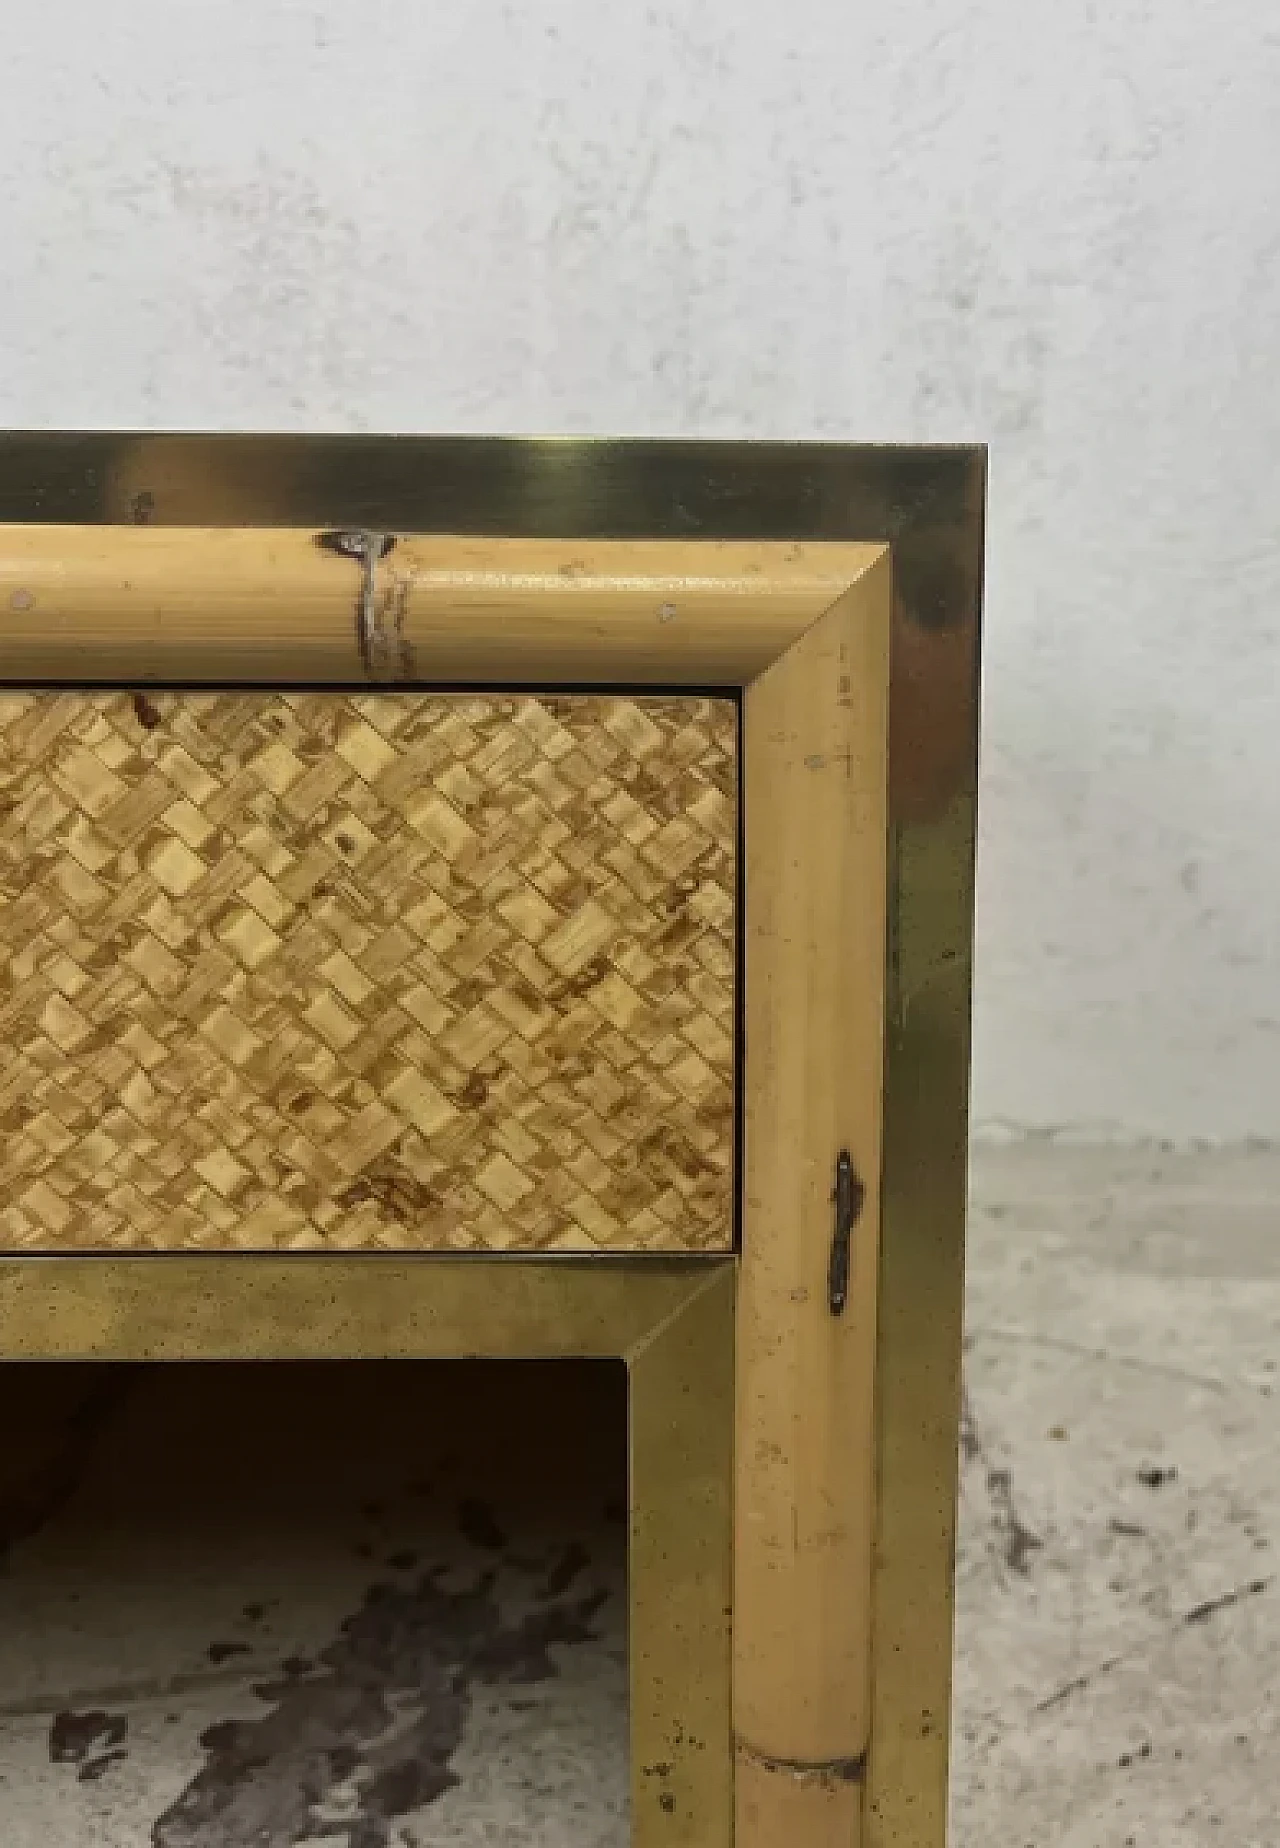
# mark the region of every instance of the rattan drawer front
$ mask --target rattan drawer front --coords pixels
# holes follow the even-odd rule
[[[735,708],[727,701],[675,697],[41,692],[0,696],[0,1246],[19,1251],[303,1248],[722,1249],[731,1243],[737,760]]]

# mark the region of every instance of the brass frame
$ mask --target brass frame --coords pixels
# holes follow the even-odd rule
[[[596,1259],[246,1259],[204,1255],[196,1257],[10,1259],[0,1264],[0,1343],[7,1361],[77,1360],[192,1361],[520,1357],[528,1359],[621,1358],[628,1369],[630,1523],[628,1560],[631,1811],[636,1846],[728,1844],[733,1830],[729,1651],[734,1383],[734,1266],[732,1260],[614,1262]]]
[[[164,630],[120,601],[119,548],[84,531],[126,524],[235,529],[256,572],[284,529],[340,529],[354,536],[361,582],[305,585],[302,635],[316,641],[300,672],[296,642],[253,652],[251,629],[224,614],[201,628],[199,609],[226,591],[226,543],[175,614],[196,679],[398,679],[415,672],[402,635],[439,642],[441,596],[458,646],[429,654],[438,682],[520,677],[491,570],[459,624],[459,573],[442,589],[423,540],[392,649],[386,629],[368,628],[381,535],[432,531],[558,541],[559,575],[546,574],[546,611],[584,576],[595,604],[617,592],[591,650],[547,655],[548,627],[527,643],[526,675],[550,681],[751,682],[840,595],[813,603],[820,566],[808,559],[805,616],[752,628],[753,666],[745,672],[744,604],[703,585],[701,645],[680,661],[637,623],[662,569],[623,573],[580,556],[615,542],[769,547],[773,577],[757,552],[752,590],[781,610],[795,549],[868,550],[853,576],[876,586],[844,628],[808,645],[812,661],[771,692],[778,741],[817,730],[850,767],[855,734],[818,688],[849,640],[872,639],[858,666],[874,675],[881,603],[889,713],[883,887],[863,860],[887,935],[875,980],[828,971],[878,1009],[884,1038],[871,1149],[866,1112],[853,1117],[881,1233],[878,1292],[873,1249],[864,1256],[854,1343],[828,1339],[805,1297],[828,1221],[826,1152],[844,1111],[812,1132],[803,1112],[788,1124],[795,1150],[747,1116],[746,1208],[759,1211],[781,1163],[801,1222],[779,1234],[781,1257],[748,1231],[739,1330],[738,1631],[772,1631],[766,1530],[781,1506],[778,1472],[742,1438],[768,1435],[768,1404],[781,1389],[795,1496],[821,1501],[849,1435],[839,1389],[854,1393],[853,1451],[869,1453],[874,1329],[874,1576],[848,1622],[838,1603],[798,1589],[799,1546],[783,1585],[802,1624],[797,1639],[737,1640],[739,1729],[745,1683],[773,1661],[781,1704],[799,1699],[827,1743],[816,1755],[739,1741],[738,1848],[770,1843],[787,1820],[806,1848],[838,1840],[937,1848],[945,1831],[947,1713],[960,1337],[983,464],[979,451],[426,439],[64,436],[0,438],[0,582],[7,605],[0,671],[11,680],[139,679]],[[653,1491],[677,1517],[658,1533],[637,1496],[632,1540],[641,1564],[675,1535],[699,1535],[681,1555],[714,1564],[725,1471],[717,1418],[679,1420],[681,1433],[703,1432],[702,1493],[692,1497],[664,1381],[712,1409],[729,1348],[728,1279],[683,1265],[680,1299],[645,1340],[597,1350],[601,1295],[662,1288],[652,1260],[542,1266],[532,1262],[217,1259],[14,1260],[0,1264],[0,1349],[33,1357],[243,1351],[232,1321],[291,1352],[301,1316],[330,1355],[359,1323],[361,1353],[383,1353],[404,1324],[414,1344],[447,1337],[451,1353],[529,1351],[492,1345],[484,1327],[533,1340],[532,1298],[555,1304],[556,1352],[626,1352],[633,1370],[633,1455],[653,1444]],[[673,1728],[673,1682],[689,1651],[652,1677],[634,1712],[635,1840],[727,1841],[727,1785],[641,1743]],[[847,1655],[869,1652],[868,1710],[841,1662],[809,1661],[807,1651],[828,1619]],[[810,1536],[819,1592],[841,1592],[821,1554],[870,1553],[870,1521],[864,1543],[835,1526]],[[51,669],[25,587],[42,568],[64,651]],[[811,1105],[841,1086],[835,1047],[820,1048],[819,1070],[791,1069]],[[860,1745],[841,1754],[818,1693],[847,1693]],[[670,1592],[641,1569],[637,1623],[662,1630]],[[689,1804],[654,1800],[656,1762],[671,1762]],[[773,769],[783,780],[827,760],[780,746]],[[748,967],[768,963],[768,930],[748,921]],[[867,898],[852,914],[855,960],[868,954]],[[800,930],[846,922],[839,893]],[[409,1282],[428,1280],[433,1308],[405,1306]],[[489,607],[496,655],[474,644]],[[744,666],[726,674],[722,641]],[[684,1575],[698,1626],[696,1575]],[[696,1324],[719,1313],[720,1339]]]

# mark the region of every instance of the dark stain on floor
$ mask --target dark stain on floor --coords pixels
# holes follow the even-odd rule
[[[489,1505],[478,1498],[472,1497],[463,1500],[459,1505],[458,1518],[459,1529],[465,1538],[478,1547],[495,1551],[503,1549],[507,1543],[507,1538]]]
[[[245,1642],[216,1641],[209,1644],[206,1652],[207,1658],[213,1665],[218,1666],[237,1656],[251,1653],[251,1646]]]
[[[567,1556],[541,1565],[540,1603],[516,1619],[503,1616],[499,1568],[485,1569],[468,1587],[451,1588],[443,1572],[427,1571],[412,1586],[375,1584],[315,1665],[254,1689],[269,1708],[259,1719],[222,1721],[200,1739],[208,1760],[179,1797],[152,1825],[152,1848],[280,1848],[319,1836],[346,1837],[346,1848],[390,1848],[394,1821],[435,1800],[459,1781],[450,1763],[463,1736],[474,1687],[536,1683],[557,1674],[550,1648],[593,1640],[593,1621],[608,1594],[595,1589],[570,1600],[547,1593],[564,1578]],[[508,1604],[517,1594],[509,1579],[503,1587]]]
[[[540,1595],[545,1599],[552,1599],[563,1595],[589,1563],[589,1554],[579,1541],[570,1541],[552,1567],[540,1589]]]
[[[50,1726],[48,1745],[50,1762],[77,1764],[79,1782],[94,1782],[128,1755],[123,1745],[128,1733],[128,1722],[125,1716],[98,1709],[79,1711],[64,1709],[54,1716]]]
[[[128,1758],[128,1752],[122,1748],[106,1752],[88,1760],[80,1767],[77,1780],[83,1783],[97,1781],[116,1764]]]
[[[54,1763],[81,1763],[95,1753],[119,1747],[127,1736],[128,1722],[124,1716],[97,1709],[79,1712],[65,1708],[54,1716],[50,1727],[48,1744],[50,1761]]]

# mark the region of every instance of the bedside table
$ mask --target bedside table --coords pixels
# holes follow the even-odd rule
[[[0,1065],[0,1352],[14,1360],[624,1358],[629,1374],[631,1811],[635,1844],[939,1844],[943,1841],[961,1290],[983,458],[977,451],[429,439],[45,436],[0,442],[0,935],[7,1051]]]

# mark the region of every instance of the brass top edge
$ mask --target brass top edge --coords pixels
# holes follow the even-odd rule
[[[921,527],[960,522],[974,538],[985,480],[986,452],[982,445],[902,445],[591,438],[12,431],[0,434],[0,522],[368,527],[374,530],[497,533],[530,536],[895,539]]]
[[[986,456],[991,446],[984,441],[963,439],[939,442],[913,443],[846,441],[824,438],[706,438],[682,436],[640,436],[620,434],[576,434],[551,430],[535,433],[493,433],[389,431],[385,432],[256,430],[228,431],[165,429],[119,426],[109,429],[39,429],[31,427],[0,428],[0,446],[17,441],[48,445],[85,442],[157,441],[195,445],[286,444],[302,447],[339,444],[361,449],[387,445],[410,446],[447,445],[509,450],[543,448],[590,450],[628,450],[636,452],[814,453],[879,456]]]

